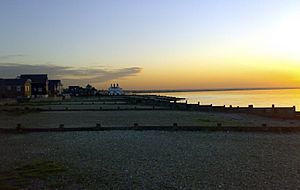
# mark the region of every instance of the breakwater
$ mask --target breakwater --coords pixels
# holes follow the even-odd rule
[[[279,118],[288,119],[295,119],[300,118],[300,113],[296,112],[296,108],[295,106],[291,107],[275,107],[277,106],[273,105],[270,107],[255,107],[252,105],[247,106],[249,107],[243,107],[235,106],[237,107],[229,106],[213,106],[212,104],[208,105],[203,105],[198,102],[198,104],[188,104],[186,100],[185,104],[184,102],[177,102],[177,99],[174,97],[170,97],[167,99],[162,98],[164,97],[158,96],[157,100],[154,95],[152,98],[145,97],[142,99],[140,99],[141,102],[148,105],[169,107],[170,109],[181,110],[198,111],[209,112],[213,112],[236,113],[245,113],[258,115],[263,116]]]
[[[143,111],[148,110],[172,110],[191,111],[212,112],[235,113],[243,113],[269,117],[288,119],[300,119],[300,112],[297,112],[295,106],[291,107],[278,107],[274,105],[270,107],[254,107],[252,104],[246,107],[232,106],[225,106],[203,105],[198,102],[198,104],[190,104],[186,102],[179,102],[184,99],[174,97],[150,95],[126,95],[124,96],[105,96],[89,98],[73,98],[69,100],[59,101],[51,101],[47,102],[43,101],[39,102],[37,101],[33,101],[17,104],[8,104],[0,106],[0,111],[10,112],[19,111],[29,111],[27,112],[36,111],[132,111],[139,110]]]

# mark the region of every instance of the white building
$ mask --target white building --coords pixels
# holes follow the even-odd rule
[[[108,94],[111,95],[123,95],[124,94],[122,88],[119,87],[119,84],[111,84],[110,88],[108,90]]]

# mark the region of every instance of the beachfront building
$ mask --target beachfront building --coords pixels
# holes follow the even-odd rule
[[[31,80],[29,79],[0,79],[0,98],[14,98],[21,99],[30,98],[31,96]]]
[[[37,97],[48,97],[48,78],[47,74],[24,74],[19,76],[20,79],[29,80],[27,79],[31,80],[31,96],[36,98]]]
[[[94,96],[98,93],[97,92],[96,88],[92,86],[89,84],[84,88],[84,96]]]
[[[71,96],[96,96],[97,94],[97,89],[89,84],[85,87],[86,88],[79,86],[70,86],[66,89],[64,89],[64,94],[69,94]]]
[[[63,86],[61,82],[61,80],[49,80],[48,83],[48,90],[49,96],[58,96],[62,94]]]
[[[111,95],[123,95],[124,94],[122,88],[119,87],[119,84],[111,84],[110,88],[108,90],[108,94]]]
[[[69,94],[71,96],[81,96],[83,93],[83,88],[79,86],[70,86],[66,89],[64,89],[64,94]]]

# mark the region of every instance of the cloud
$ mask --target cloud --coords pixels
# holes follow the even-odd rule
[[[0,63],[0,78],[14,78],[21,74],[48,74],[48,79],[61,79],[65,85],[72,85],[76,84],[81,85],[100,83],[107,82],[105,81],[113,80],[136,75],[141,72],[142,68],[138,67],[130,67],[114,69],[108,69],[102,66],[94,67],[82,67],[80,68],[68,66],[46,65],[36,65],[13,63]]]
[[[15,58],[23,57],[27,55],[21,54],[12,54],[10,55],[4,55],[0,56],[0,60],[4,61],[7,60]]]

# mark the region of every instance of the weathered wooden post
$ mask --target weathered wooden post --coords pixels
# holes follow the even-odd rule
[[[173,128],[174,130],[178,130],[178,124],[177,123],[173,123]]]
[[[188,101],[186,100],[185,105],[186,111],[188,108]]]
[[[21,124],[19,122],[16,127],[16,131],[21,132],[22,131]]]
[[[275,108],[275,106],[276,105],[272,104],[272,108]]]
[[[139,128],[139,127],[138,123],[134,123],[134,128],[135,130]]]

